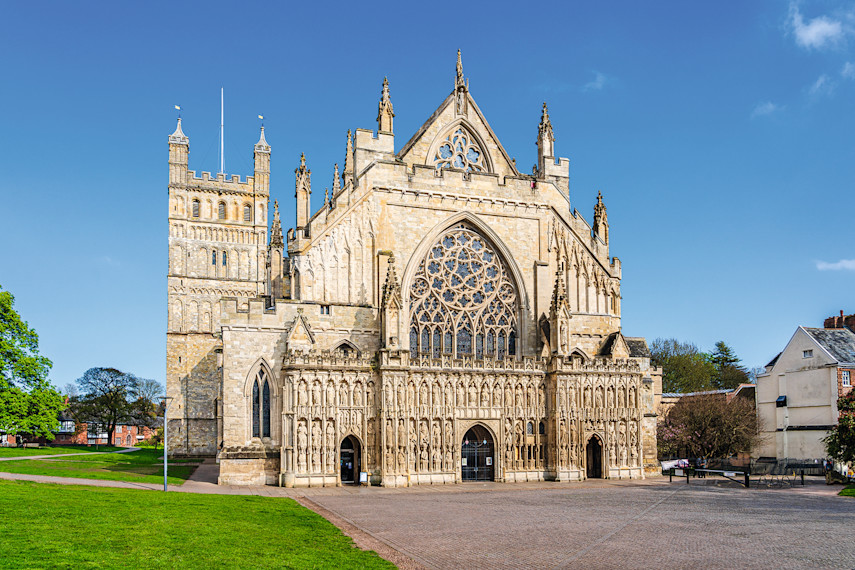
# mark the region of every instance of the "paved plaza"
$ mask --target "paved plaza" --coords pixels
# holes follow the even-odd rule
[[[855,520],[855,500],[834,495],[841,489],[814,482],[803,489],[749,489],[720,485],[658,481],[641,483],[594,481],[567,485],[545,484],[520,489],[512,485],[460,485],[453,488],[408,489],[396,492],[369,489],[356,493],[319,493],[306,498],[426,567],[435,568],[824,568],[855,568],[855,542],[851,531]]]

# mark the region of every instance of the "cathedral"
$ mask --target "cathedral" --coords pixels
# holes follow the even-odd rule
[[[642,478],[657,470],[655,403],[661,393],[661,371],[651,366],[646,341],[621,333],[621,262],[610,255],[608,215],[601,194],[596,197],[591,225],[571,204],[568,158],[556,158],[554,134],[546,103],[536,130],[537,163],[530,175],[519,171],[470,93],[459,52],[452,91],[406,143],[396,145],[389,82],[383,80],[376,130],[347,131],[344,162],[331,168],[332,184],[319,211],[310,211],[311,171],[302,155],[295,171],[296,220],[283,232],[277,201],[269,212],[270,147],[262,129],[254,150],[254,173],[244,178],[189,170],[189,141],[180,124],[169,138],[169,235],[167,372],[169,449],[176,455],[217,456],[222,484],[300,487],[363,484],[393,487],[471,481],[571,481],[589,478]]]

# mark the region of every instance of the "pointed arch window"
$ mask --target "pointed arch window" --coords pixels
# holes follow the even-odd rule
[[[218,205],[218,219],[222,220],[226,218],[226,206],[224,202],[219,202]]]
[[[192,201],[192,217],[197,218],[201,217],[200,216],[200,202],[197,198]]]
[[[249,204],[245,204],[243,208],[243,218],[244,222],[251,222],[252,220],[252,208]]]
[[[464,222],[453,226],[440,235],[418,267],[410,289],[410,350],[413,358],[422,355],[438,358],[443,353],[454,357],[499,358],[516,355],[518,293],[510,277],[509,270],[493,245],[472,226]]]
[[[270,388],[267,374],[263,369],[259,370],[253,383],[252,392],[252,437],[256,438],[267,437],[271,437],[270,406]]]
[[[437,169],[452,168],[468,171],[483,172],[487,170],[484,158],[484,153],[470,132],[460,125],[439,146],[434,157],[434,162]]]

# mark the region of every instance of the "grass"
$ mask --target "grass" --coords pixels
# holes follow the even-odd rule
[[[183,568],[395,568],[374,553],[360,550],[331,523],[290,499],[253,496],[206,495],[0,481],[0,568]]]
[[[20,457],[38,455],[54,455],[74,453],[101,452],[123,449],[117,447],[102,445],[97,448],[94,446],[90,447],[86,446],[73,446],[28,448],[6,447],[0,447],[0,458],[9,457]]]
[[[841,496],[855,497],[855,484],[849,484],[838,494]]]
[[[42,459],[18,460],[0,462],[0,471],[14,473],[95,479],[150,483],[162,483],[162,450],[143,449],[132,452]],[[169,464],[169,472],[168,483],[181,485],[192,473],[201,460],[190,460],[170,459]]]

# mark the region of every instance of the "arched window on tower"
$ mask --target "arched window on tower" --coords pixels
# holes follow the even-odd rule
[[[270,387],[266,372],[261,368],[257,374],[252,386],[252,437],[257,438],[265,437],[267,438],[271,437],[270,408]]]
[[[252,208],[249,204],[245,204],[243,208],[243,221],[246,222],[251,222],[252,220]]]
[[[228,252],[224,251],[222,253],[222,266],[227,266],[227,253]]]
[[[200,216],[200,202],[197,198],[192,201],[192,217],[197,218],[201,217]]]
[[[411,286],[410,335],[410,350],[413,358],[422,355],[438,358],[443,353],[454,357],[499,358],[516,355],[518,292],[511,279],[509,269],[492,244],[473,227],[466,223],[459,223],[445,231],[432,246],[418,267]]]
[[[226,206],[224,202],[219,202],[218,205],[218,219],[222,220],[226,218]]]
[[[212,252],[211,264],[215,266],[217,262],[217,252],[218,251],[214,250]]]

